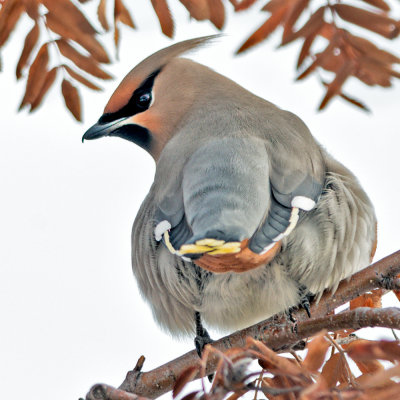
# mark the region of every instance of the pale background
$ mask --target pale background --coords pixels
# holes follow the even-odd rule
[[[23,398],[46,400],[76,399],[85,395],[92,383],[103,382],[118,386],[141,354],[146,355],[145,369],[153,368],[191,349],[192,339],[181,342],[172,339],[155,325],[148,307],[140,298],[130,267],[130,231],[135,215],[152,181],[155,166],[149,155],[135,145],[117,138],[80,143],[83,132],[101,116],[103,108],[119,80],[144,57],[174,42],[161,35],[155,15],[147,3],[139,2],[131,9],[139,31],[122,30],[121,61],[107,69],[118,79],[104,85],[106,91],[98,93],[83,89],[85,124],[76,123],[65,111],[58,86],[50,92],[44,107],[32,115],[15,113],[24,91],[24,83],[15,83],[14,70],[23,42],[22,30],[13,36],[3,52],[4,70],[0,75],[0,188],[0,306],[1,318],[0,341],[0,369],[1,397],[10,399]],[[300,49],[297,44],[278,51],[272,51],[278,42],[277,36],[239,58],[232,55],[247,35],[265,19],[256,9],[243,15],[228,14],[225,30],[226,36],[191,57],[226,75],[251,91],[299,115],[322,144],[357,175],[374,203],[379,222],[379,242],[376,260],[400,248],[399,233],[399,136],[400,87],[398,81],[391,90],[371,89],[351,81],[345,88],[365,100],[374,113],[369,115],[337,99],[322,114],[314,112],[324,93],[314,77],[300,84],[293,84],[295,57]],[[178,21],[176,41],[216,32],[210,23],[190,22],[185,9],[175,1],[169,1]],[[27,19],[19,23],[24,33],[29,30]],[[399,304],[392,295],[384,304]],[[379,331],[377,337],[390,337],[390,332]],[[363,331],[365,335],[376,334],[376,330]]]

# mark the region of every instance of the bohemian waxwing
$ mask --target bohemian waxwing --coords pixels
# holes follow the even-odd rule
[[[340,280],[368,265],[376,247],[376,219],[372,204],[352,173],[328,154],[315,140],[306,126],[298,117],[249,92],[234,82],[204,66],[178,56],[207,42],[211,37],[204,37],[178,43],[155,53],[137,65],[122,81],[110,99],[99,121],[84,134],[83,139],[93,139],[105,136],[118,136],[138,144],[152,155],[157,165],[154,182],[135,219],[132,234],[132,258],[133,270],[143,296],[149,301],[155,318],[161,326],[174,334],[197,334],[196,344],[201,347],[210,340],[200,318],[208,325],[225,331],[238,329],[299,304],[307,294],[319,295],[326,288],[335,290]]]

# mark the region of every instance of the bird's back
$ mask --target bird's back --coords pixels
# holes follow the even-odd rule
[[[328,154],[323,153],[327,171],[322,196],[315,209],[303,214],[292,234],[282,240],[282,248],[271,262],[243,273],[228,272],[219,274],[210,272],[169,252],[161,243],[156,242],[152,234],[154,227],[151,216],[156,210],[151,192],[143,204],[135,221],[132,234],[132,245],[133,269],[142,292],[149,301],[156,319],[169,331],[178,334],[193,333],[193,310],[199,310],[207,324],[224,331],[242,328],[297,304],[300,300],[299,285],[304,285],[313,293],[319,293],[326,288],[335,289],[340,280],[368,265],[376,245],[376,220],[372,204],[352,173]]]

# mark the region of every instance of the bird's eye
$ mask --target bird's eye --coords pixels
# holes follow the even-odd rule
[[[146,92],[142,94],[137,98],[137,102],[139,106],[143,107],[147,107],[151,101],[151,93],[147,92]]]

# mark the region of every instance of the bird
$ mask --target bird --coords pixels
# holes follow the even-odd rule
[[[369,264],[375,251],[377,242],[376,219],[373,205],[355,176],[320,145],[299,117],[248,91],[237,83],[205,66],[182,56],[214,40],[213,35],[183,41],[162,49],[143,60],[126,75],[108,101],[100,118],[83,136],[82,141],[115,136],[132,142],[144,149],[152,156],[156,164],[154,181],[136,216],[132,230],[132,268],[142,295],[150,305],[154,318],[162,328],[175,337],[195,336],[195,345],[200,355],[205,345],[212,342],[207,329],[228,332],[243,328],[278,313],[283,313],[300,304],[309,309],[307,300],[310,296],[319,297],[325,289],[335,291],[340,281]]]

